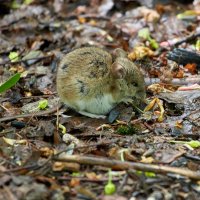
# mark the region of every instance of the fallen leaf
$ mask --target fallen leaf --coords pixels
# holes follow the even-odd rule
[[[140,162],[145,163],[149,163],[149,164],[154,162],[154,158],[152,157],[148,157],[142,156],[142,160],[141,158]]]
[[[192,75],[197,74],[197,64],[195,63],[189,63],[185,65],[185,68],[188,69],[188,70]]]
[[[146,112],[154,108],[155,104],[156,105],[158,106],[160,110],[159,109],[158,113],[159,111],[158,122],[162,122],[164,119],[164,108],[161,102],[158,98],[155,98],[145,107],[144,112]]]
[[[27,144],[28,142],[28,141],[23,139],[21,140],[17,140],[4,137],[3,136],[3,140],[8,144],[12,146],[16,145],[17,144]]]
[[[133,61],[135,60],[139,60],[147,56],[147,57],[151,57],[155,54],[154,53],[150,48],[142,46],[137,46],[136,48],[135,46],[132,52],[128,54],[128,58]]]
[[[70,182],[70,186],[73,187],[79,186],[80,184],[80,179],[78,178],[72,178]]]
[[[98,175],[94,172],[89,172],[85,174],[88,179],[95,180],[99,180],[103,177],[102,176],[101,174]]]
[[[62,162],[55,162],[53,165],[53,171],[58,172],[66,170],[64,171],[70,171],[74,172],[75,171],[79,171],[80,169],[80,165],[78,163]]]

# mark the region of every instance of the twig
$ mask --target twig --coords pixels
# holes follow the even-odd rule
[[[17,19],[8,23],[9,24],[1,25],[0,26],[0,31],[6,30],[8,27],[14,24],[23,20],[24,18],[25,17],[18,19]]]
[[[179,78],[174,78],[171,83],[173,85],[183,85],[192,84],[196,84],[194,83],[200,84],[200,76],[192,76],[188,78],[184,78],[178,79]],[[160,79],[158,78],[145,78],[145,82],[147,86],[152,84],[159,83],[160,83]]]
[[[73,162],[81,164],[94,165],[99,165],[111,168],[119,169],[124,170],[132,169],[144,171],[148,171],[158,173],[164,174],[169,173],[179,174],[180,175],[185,176],[192,179],[200,180],[200,173],[187,169],[180,168],[174,167],[157,165],[149,164],[138,163],[134,162],[130,162],[126,161],[124,162],[117,160],[113,160],[101,157],[95,157],[79,155],[68,155],[64,154],[66,155],[60,155],[60,157],[54,157],[53,159],[57,161],[66,162]]]
[[[0,65],[5,65],[9,63],[10,64],[19,64],[23,62],[26,62],[32,60],[37,60],[38,63],[38,61],[54,56],[52,54],[50,55],[44,56],[33,58],[31,58],[23,60],[12,62],[9,60],[3,61],[5,62],[0,63]]]
[[[57,111],[57,107],[54,107],[54,108],[39,112],[34,113],[22,114],[13,116],[5,117],[0,119],[0,122],[3,122],[13,120],[19,118],[27,118],[35,116],[42,116],[47,115],[53,113]]]
[[[79,179],[79,181],[84,182],[90,182],[97,183],[108,182],[108,178],[95,179],[91,179],[83,177],[77,177],[79,176],[75,177]],[[58,177],[58,180],[65,181],[69,181],[74,177]],[[122,179],[120,178],[114,178],[113,177],[112,182],[118,182]]]
[[[146,122],[143,122],[144,126],[150,131],[156,134],[157,136],[157,133],[155,129]]]
[[[90,14],[83,14],[78,16],[79,17],[81,17],[89,19],[96,19],[99,20],[97,19],[102,20],[108,21],[111,19],[109,17],[101,16],[102,15]]]
[[[179,40],[172,45],[177,46],[183,43],[188,42],[195,39],[196,38],[200,36],[200,32],[196,32],[198,33],[193,33],[190,35],[183,38]]]
[[[50,96],[58,94],[56,93],[58,92],[54,92],[50,94],[41,95],[33,96],[27,96],[20,98],[23,99],[28,99],[41,98],[41,97],[44,98],[50,97]],[[6,100],[9,99],[8,97]]]

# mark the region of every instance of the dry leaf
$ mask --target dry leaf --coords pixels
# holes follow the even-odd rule
[[[145,163],[149,163],[149,164],[154,162],[154,158],[152,157],[148,157],[142,156],[142,158],[140,162]]]
[[[80,180],[77,178],[72,178],[70,182],[70,186],[73,187],[79,186],[80,184]]]
[[[175,127],[182,129],[183,128],[183,124],[181,123],[184,121],[179,121],[181,120],[175,122]]]
[[[80,165],[77,163],[62,162],[55,162],[53,165],[53,171],[62,171],[64,170],[69,171],[76,172],[80,170]]]
[[[154,94],[158,94],[162,92],[173,92],[169,90],[164,87],[164,85],[158,84],[153,84],[149,86],[148,85],[147,90],[153,93]]]
[[[159,13],[156,11],[152,9],[150,9],[146,7],[142,6],[144,7],[140,7],[138,8],[141,13],[147,22],[153,22],[158,21],[158,20],[160,17]]]
[[[158,113],[159,117],[158,118],[158,122],[162,122],[164,119],[164,108],[161,102],[158,98],[154,98],[146,107],[144,110],[144,112],[146,112],[154,108],[155,104],[156,105],[158,106],[160,110],[153,113],[156,114]]]
[[[197,74],[197,64],[193,63],[191,64],[189,63],[185,65],[185,68],[188,69],[188,70],[192,75]]]
[[[41,147],[40,150],[42,156],[47,157],[48,157],[54,154],[55,152],[52,148],[46,147]]]
[[[147,56],[150,57],[154,56],[154,52],[152,50],[147,47],[141,46],[137,46],[137,48],[136,46],[130,54],[129,52],[128,58],[133,61],[136,60],[142,59],[143,58]]]
[[[95,180],[100,180],[102,177],[102,175],[98,175],[94,172],[89,172],[91,173],[87,173],[85,174],[88,179]]]
[[[18,144],[27,144],[28,142],[28,141],[23,139],[21,140],[17,140],[4,137],[3,136],[3,140],[8,144],[12,146]]]

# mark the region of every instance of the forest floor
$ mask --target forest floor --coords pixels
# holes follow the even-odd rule
[[[45,199],[52,200],[94,200],[146,200],[171,200],[180,199],[197,200],[200,196],[200,77],[198,73],[200,69],[200,1],[196,0],[181,3],[177,1],[172,1],[167,4],[162,4],[162,0],[155,5],[147,5],[152,8],[145,7],[147,1],[88,0],[84,1],[35,0],[29,1],[0,1],[0,174],[0,200],[41,200]],[[145,77],[147,95],[145,104],[140,105],[139,109],[131,105],[121,104],[116,107],[117,111],[112,113],[105,119],[95,119],[83,116],[68,108],[59,105],[56,89],[56,72],[59,61],[64,55],[72,50],[84,46],[96,46],[104,49],[111,53],[117,48],[122,48],[129,54],[129,58],[139,66]],[[17,82],[11,89],[8,85]]]

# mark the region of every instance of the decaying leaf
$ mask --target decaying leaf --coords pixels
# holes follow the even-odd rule
[[[129,52],[128,58],[133,61],[135,60],[139,60],[147,56],[148,57],[150,57],[154,56],[154,52],[150,49],[147,47],[141,46],[137,46],[136,48],[135,46],[133,50],[130,54]]]
[[[153,84],[149,86],[148,85],[147,90],[151,92],[155,95],[156,94],[158,94],[162,92],[172,92],[172,91],[166,88],[165,87],[163,84]]]
[[[3,140],[8,144],[12,146],[15,145],[21,144],[25,144],[25,146],[28,142],[28,141],[24,139],[20,140],[12,139],[4,137],[3,136]]]
[[[144,110],[144,112],[146,112],[153,109],[156,104],[158,106],[160,110],[159,111],[158,121],[161,122],[164,120],[164,113],[165,111],[163,106],[161,102],[158,98],[154,98],[146,107]]]
[[[79,171],[80,169],[80,165],[76,163],[72,163],[60,162],[55,162],[53,165],[53,171],[57,172],[65,170],[68,171],[73,171],[71,172]]]

